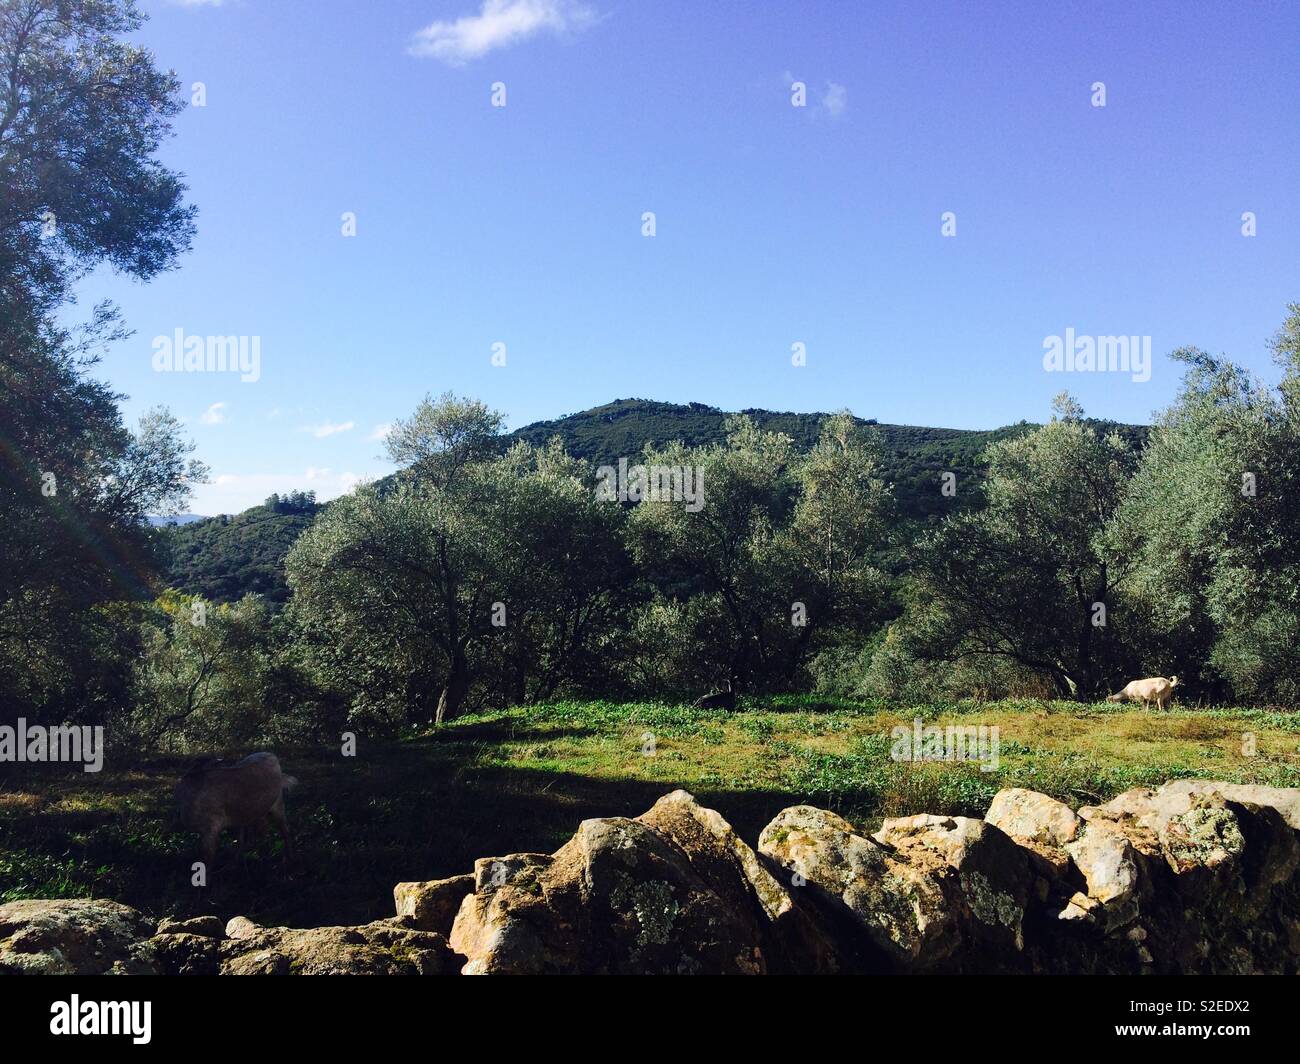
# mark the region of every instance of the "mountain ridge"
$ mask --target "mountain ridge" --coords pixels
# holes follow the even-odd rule
[[[170,563],[164,576],[168,585],[218,601],[231,601],[252,590],[280,603],[289,597],[283,574],[283,558],[295,539],[328,503],[316,503],[312,494],[295,493],[240,512],[160,529],[170,548]],[[752,408],[732,413],[703,403],[680,404],[632,397],[522,426],[502,436],[505,447],[520,439],[538,446],[559,435],[569,453],[597,467],[640,455],[647,444],[663,445],[678,439],[694,447],[725,441],[725,421],[735,413],[748,414],[762,430],[785,432],[800,452],[814,445],[825,412],[803,413]],[[881,473],[894,487],[902,522],[928,523],[953,508],[938,492],[939,474],[952,471],[960,478],[980,476],[980,456],[990,444],[1032,431],[1038,424],[1025,421],[989,430],[943,428],[857,420],[877,430],[881,444]],[[1119,431],[1140,448],[1148,427],[1098,420],[1097,425]]]

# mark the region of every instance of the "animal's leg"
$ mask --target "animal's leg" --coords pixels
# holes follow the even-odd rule
[[[215,868],[216,853],[221,827],[218,825],[209,827],[202,832],[200,844],[200,855],[205,867],[206,876],[211,876]]]
[[[241,826],[237,828],[235,853],[232,859],[233,862],[242,866],[246,863],[247,859],[248,841],[248,832],[246,826]]]
[[[292,855],[292,841],[284,808],[283,795],[281,795],[272,807],[269,813],[270,818],[283,839],[284,853],[286,860]]]

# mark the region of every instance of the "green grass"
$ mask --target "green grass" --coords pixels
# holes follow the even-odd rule
[[[397,881],[443,877],[470,870],[475,857],[557,849],[586,817],[640,814],[665,792],[683,786],[723,813],[751,844],[770,817],[788,804],[809,803],[830,807],[870,830],[881,817],[919,812],[982,815],[996,790],[1013,785],[1042,790],[1074,805],[1103,801],[1129,787],[1192,776],[1300,787],[1300,713],[1271,709],[1176,709],[1163,713],[1122,706],[1016,700],[907,707],[790,696],[743,702],[735,713],[656,703],[565,702],[479,713],[409,742],[362,744],[354,759],[321,749],[279,751],[287,769],[302,780],[287,801],[299,852],[284,874],[276,839],[264,839],[239,863],[229,842],[207,895],[189,885],[194,840],[167,826],[171,788],[183,765],[179,759],[154,760],[88,775],[59,766],[5,766],[0,781],[0,898],[97,896],[118,899],[152,914],[242,913],[262,922],[301,925],[360,922],[391,914],[391,888]],[[969,762],[898,763],[891,759],[891,729],[917,717],[929,724],[996,725],[1000,733],[1000,766],[990,773]],[[1243,734],[1254,733],[1255,755],[1242,754]]]

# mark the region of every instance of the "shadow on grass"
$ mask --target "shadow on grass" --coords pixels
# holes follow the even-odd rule
[[[233,837],[226,835],[207,891],[190,886],[191,864],[196,858],[194,838],[169,828],[170,792],[183,761],[155,761],[117,776],[10,779],[9,791],[28,789],[41,795],[41,804],[6,809],[0,822],[0,897],[108,897],[134,906],[151,915],[242,914],[262,923],[303,926],[364,922],[393,915],[392,888],[399,881],[441,878],[473,870],[474,859],[521,851],[552,852],[570,838],[583,818],[639,815],[676,786],[672,781],[614,780],[504,766],[463,764],[465,728],[452,744],[435,739],[372,747],[368,756],[349,758],[300,751],[283,753],[284,766],[301,780],[286,802],[296,850],[287,863],[275,835],[264,836],[237,858]],[[696,789],[696,798],[721,812],[752,845],[770,817],[799,797],[778,792]]]

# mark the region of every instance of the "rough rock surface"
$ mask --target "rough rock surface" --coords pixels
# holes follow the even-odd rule
[[[1161,790],[1169,794],[1218,792],[1231,801],[1272,807],[1277,810],[1293,830],[1300,831],[1300,788],[1279,788],[1256,785],[1247,785],[1201,780],[1177,780],[1164,785]]]
[[[1300,973],[1300,790],[1177,780],[1157,788],[1137,788],[1077,813],[1047,796],[1016,788],[998,793],[983,820],[922,814],[890,819],[871,835],[834,813],[804,805],[782,810],[763,830],[755,853],[721,816],[680,790],[666,796],[639,818],[588,819],[555,854],[521,853],[477,860],[473,876],[397,885],[395,918],[355,927],[266,928],[242,916],[163,920],[156,929],[137,911],[111,901],[21,901],[0,905],[0,973],[333,974],[912,972],[1115,973]]]
[[[404,926],[449,935],[457,912],[464,897],[474,890],[475,878],[471,873],[459,876],[433,881],[399,883],[393,888],[396,912]]]
[[[1284,815],[1293,808],[1294,790],[1176,781],[1157,788],[1135,788],[1100,806],[1080,808],[1085,840],[1095,832],[1111,841],[1111,852],[1123,850],[1125,861],[1093,861],[1087,894],[1092,905],[1085,921],[1096,925],[1113,942],[1121,931],[1137,960],[1118,970],[1224,973],[1295,972],[1300,961],[1300,885],[1300,841]],[[1250,795],[1251,801],[1234,800],[1229,794]]]
[[[229,937],[224,940],[192,934],[157,935],[151,942],[159,971],[166,974],[288,975],[377,974],[452,974],[460,967],[442,935],[406,928],[394,921],[381,921],[354,927],[324,927],[308,929],[263,928],[240,916],[228,925]]]
[[[211,975],[220,973],[220,940],[212,936],[181,932],[167,932],[156,935],[150,942],[157,972],[167,975]]]
[[[154,971],[151,951],[143,942],[152,931],[152,924],[133,908],[109,900],[21,900],[0,905],[0,974],[149,974]]]
[[[474,893],[464,898],[451,935],[451,947],[468,958],[463,973],[760,974],[768,969],[747,912],[736,910],[715,891],[679,847],[646,823],[621,817],[582,821],[575,836],[552,856],[525,854],[477,861]]]
[[[234,941],[222,943],[220,949],[220,974],[297,974],[301,975],[360,974],[454,974],[459,965],[442,935],[402,927],[393,921],[377,921],[369,924],[352,927],[324,927],[299,930],[276,928],[259,929],[255,934]]]
[[[792,892],[795,888],[778,879],[717,811],[700,806],[689,792],[679,789],[660,799],[649,811],[638,818],[682,851],[694,870],[716,894],[744,920],[763,954],[768,972],[811,972],[831,974],[840,970],[842,962],[835,945],[832,932],[803,907],[798,905]]]
[[[1071,859],[1064,846],[1077,838],[1082,821],[1068,806],[1046,795],[1020,788],[1009,788],[998,792],[985,816],[986,821],[999,829],[1021,846],[1030,851],[1037,865],[1047,874],[1053,876],[1065,874]]]
[[[877,949],[884,967],[907,971],[922,971],[961,966],[965,955],[979,953],[990,971],[1015,966],[1007,960],[1024,950],[1023,918],[1033,884],[1027,856],[997,828],[971,818],[922,815],[886,820],[875,836],[857,834],[843,818],[811,806],[784,809],[761,833],[759,850],[805,884],[811,905],[833,909],[841,905]]]

